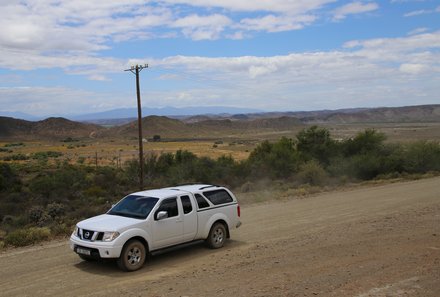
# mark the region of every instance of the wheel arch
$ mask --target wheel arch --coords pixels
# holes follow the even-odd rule
[[[226,237],[229,238],[230,238],[230,234],[229,227],[226,221],[222,219],[216,219],[218,220],[214,221],[210,228],[210,231],[214,225],[218,223],[220,223],[224,225],[226,230]]]
[[[123,246],[124,246],[129,242],[133,240],[137,240],[141,242],[145,247],[146,251],[146,254],[149,255],[150,251],[148,242],[144,237],[137,235],[139,236],[134,236],[130,238],[127,240],[126,241]]]

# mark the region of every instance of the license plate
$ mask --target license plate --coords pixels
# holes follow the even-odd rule
[[[81,248],[77,248],[76,251],[78,254],[82,254],[85,255],[90,256],[91,254],[90,250]]]

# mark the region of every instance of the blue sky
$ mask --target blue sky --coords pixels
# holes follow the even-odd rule
[[[18,111],[39,116],[82,114],[136,106],[134,76],[123,70],[137,63],[149,63],[149,68],[141,72],[141,89],[143,105],[147,107],[227,106],[248,107],[269,111],[286,111],[428,104],[440,104],[440,1],[428,0],[350,1],[322,0],[167,0],[159,1],[125,0],[90,1],[82,0],[0,0],[0,112]]]

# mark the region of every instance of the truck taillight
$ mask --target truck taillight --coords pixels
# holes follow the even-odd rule
[[[238,217],[240,217],[241,211],[240,212],[240,207],[241,206],[237,205],[237,213]]]

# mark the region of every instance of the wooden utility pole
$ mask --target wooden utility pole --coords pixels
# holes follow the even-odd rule
[[[129,71],[136,75],[136,89],[137,97],[138,119],[138,123],[139,143],[139,163],[140,167],[139,182],[140,190],[143,190],[143,147],[142,124],[142,117],[141,102],[140,91],[139,74],[144,68],[148,68],[148,64],[143,64],[145,65],[139,65],[133,66],[132,65],[130,69],[123,70],[125,71]]]

